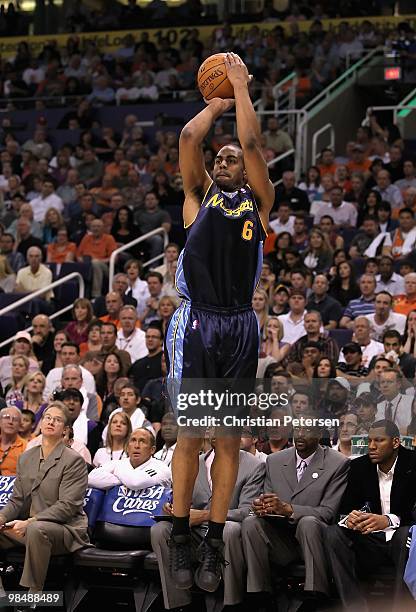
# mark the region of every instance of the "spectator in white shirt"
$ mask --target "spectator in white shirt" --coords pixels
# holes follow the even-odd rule
[[[31,246],[27,251],[27,260],[29,265],[20,269],[17,274],[15,292],[33,292],[49,285],[52,283],[52,272],[48,267],[41,263],[42,259],[42,251],[40,247],[36,246]],[[39,297],[47,301],[51,300],[54,295],[53,290],[49,290]]]
[[[400,393],[401,385],[401,374],[397,369],[390,368],[381,373],[380,380],[380,390],[383,397],[383,400],[377,404],[377,411],[375,419],[378,420],[386,419],[395,423],[399,429],[402,435],[406,435],[408,427],[412,419],[412,408],[413,398],[412,396]]]
[[[63,201],[55,192],[54,182],[49,177],[43,180],[41,192],[40,196],[30,201],[30,204],[33,210],[34,216],[34,220],[42,223],[48,209],[52,207],[58,210],[58,212],[62,213],[64,208]]]
[[[142,428],[149,429],[154,435],[154,430],[151,424],[147,419],[143,411],[139,406],[141,399],[139,392],[131,383],[126,383],[120,388],[119,401],[120,407],[115,409],[110,415],[109,422],[113,415],[122,412],[124,412],[130,418],[132,429]],[[108,424],[104,429],[102,435],[103,444],[105,443],[107,438]]]
[[[240,449],[249,453],[256,457],[260,462],[264,463],[266,462],[267,454],[263,452],[257,451],[256,444],[258,439],[253,433],[250,429],[244,429],[241,434],[240,445]]]
[[[110,461],[90,472],[88,479],[88,486],[100,489],[108,489],[118,485],[123,485],[133,490],[139,490],[156,485],[162,485],[168,488],[171,484],[171,475],[170,468],[161,461],[152,457],[155,450],[155,438],[151,432],[143,428],[133,430],[128,445],[128,458],[124,458],[118,461]]]
[[[392,311],[393,305],[393,298],[391,294],[385,291],[382,291],[376,294],[375,303],[375,313],[367,315],[366,316],[370,323],[371,330],[370,333],[372,338],[377,341],[382,341],[385,332],[392,329],[397,330],[401,335],[404,333],[406,324],[406,316]]]
[[[314,220],[314,224],[319,224],[321,217],[328,214],[333,219],[335,226],[341,227],[352,228],[356,228],[357,217],[358,213],[356,208],[352,203],[343,201],[343,192],[342,188],[338,186],[334,186],[330,191],[330,203],[322,203],[315,215]]]
[[[293,290],[289,298],[289,304],[290,310],[288,314],[278,316],[278,318],[283,325],[284,334],[281,342],[284,343],[294,344],[298,339],[306,334],[306,331],[304,325],[304,318],[307,313],[305,309],[306,301],[305,295],[301,291]]]
[[[416,169],[415,162],[411,159],[405,159],[403,162],[403,170],[404,178],[399,180],[395,181],[394,185],[398,187],[401,191],[403,193],[410,188],[415,187],[416,189]]]
[[[123,410],[112,414],[109,420],[107,430],[105,445],[96,452],[93,459],[93,466],[98,467],[110,461],[117,461],[127,457],[127,448],[129,439],[132,432],[132,428],[130,418]]]
[[[358,316],[353,322],[353,340],[360,345],[362,352],[362,360],[361,362],[364,367],[368,367],[372,359],[384,352],[384,346],[381,342],[371,339],[370,332],[370,322],[366,316]],[[345,363],[343,351],[341,350],[339,355],[338,362]]]
[[[383,169],[378,171],[376,180],[377,184],[374,188],[374,190],[379,192],[381,196],[382,200],[388,201],[391,205],[392,209],[401,207],[403,203],[402,195],[400,189],[395,185],[391,185],[391,179],[390,174],[387,170]]]
[[[125,305],[120,310],[119,316],[121,329],[118,331],[116,345],[118,349],[128,352],[130,355],[132,363],[148,355],[148,350],[146,346],[144,331],[136,327],[137,317],[136,307],[129,305]]]
[[[178,427],[175,416],[172,412],[168,412],[163,415],[161,422],[161,436],[164,441],[164,445],[154,456],[165,463],[166,465],[170,466],[172,461],[174,451],[176,447],[176,443],[178,434]]]
[[[379,269],[380,273],[376,275],[376,294],[382,291],[386,291],[394,296],[405,294],[405,286],[403,277],[393,271],[393,260],[389,255],[385,255],[380,258]]]
[[[147,282],[140,278],[141,266],[140,262],[135,259],[129,259],[124,266],[124,270],[128,278],[129,285],[126,293],[136,299],[137,303],[137,312],[139,317],[146,307],[146,302],[150,295]]]
[[[62,379],[63,368],[64,367],[70,365],[78,365],[79,361],[79,347],[77,344],[70,342],[62,343],[61,352],[61,360],[63,367],[58,367],[50,370],[46,378],[46,385],[43,395],[44,401],[49,401],[50,397],[56,388],[60,387]],[[96,390],[95,382],[94,378],[90,372],[81,366],[79,366],[82,372],[82,378],[86,389],[88,393],[95,394]]]
[[[291,209],[287,203],[281,203],[278,208],[277,217],[269,222],[269,225],[275,234],[278,234],[285,231],[293,235],[294,231],[294,217],[291,213]]]

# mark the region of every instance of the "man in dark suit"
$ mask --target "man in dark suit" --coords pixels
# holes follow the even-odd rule
[[[304,558],[306,568],[305,597],[320,596],[329,594],[328,574],[322,536],[327,527],[336,517],[340,501],[346,486],[349,461],[340,453],[319,445],[321,430],[315,427],[294,428],[294,447],[269,455],[266,460],[265,493],[254,501],[253,508],[256,516],[250,516],[244,520],[242,528],[243,548],[248,570],[247,579],[247,593],[263,593],[263,598],[272,591],[271,561],[283,568],[299,558]]]
[[[367,611],[367,604],[359,585],[359,578],[375,572],[380,565],[393,561],[396,568],[396,588],[395,593],[397,597],[403,594],[403,575],[407,556],[406,541],[410,525],[414,522],[413,510],[416,500],[416,453],[401,447],[399,430],[393,422],[384,420],[374,422],[368,433],[369,453],[352,461],[347,486],[341,502],[340,511],[342,519],[339,523],[328,528],[325,533],[325,546],[339,594],[344,607],[355,612]],[[362,510],[367,503],[366,512]]]
[[[253,501],[262,491],[265,469],[264,464],[252,455],[244,451],[239,452],[239,468],[224,531],[224,556],[227,562],[223,569],[224,591],[224,606],[240,604],[243,599],[245,588],[245,565],[241,542],[241,523],[248,515]],[[152,546],[157,556],[163,592],[165,609],[177,608],[191,603],[191,594],[189,590],[193,581],[191,567],[181,573],[188,583],[176,584],[171,578],[169,570],[169,540],[171,529],[171,522],[164,521],[158,523],[151,528],[151,536]],[[211,468],[215,451],[211,450],[199,457],[199,470],[194,488],[190,513],[190,524],[193,528],[192,533],[193,544],[200,546],[199,553],[203,555],[203,541],[208,525],[212,495]],[[166,509],[170,514],[173,508],[169,505]]]

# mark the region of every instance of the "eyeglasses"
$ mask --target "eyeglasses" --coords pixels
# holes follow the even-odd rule
[[[49,423],[63,423],[64,421],[65,420],[61,417],[53,417],[47,414],[43,417],[43,421]]]
[[[12,422],[16,422],[20,421],[20,417],[16,416],[13,416],[9,414],[2,414],[1,417],[2,420]]]

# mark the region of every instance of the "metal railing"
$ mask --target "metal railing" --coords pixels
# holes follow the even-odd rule
[[[111,253],[109,264],[109,291],[112,291],[112,286],[114,275],[115,266],[117,255],[144,241],[153,236],[160,234],[164,234],[164,250],[168,244],[168,233],[163,227],[159,227],[121,246]],[[143,264],[143,267],[146,267],[164,257],[164,251],[161,254],[149,260]]]
[[[31,301],[35,298],[41,296],[57,287],[62,285],[71,280],[78,279],[79,283],[79,299],[85,296],[85,284],[83,276],[78,272],[73,272],[55,281],[43,288],[37,290],[8,305],[0,310],[0,317]],[[51,321],[73,308],[73,303],[48,316]],[[0,348],[9,344],[14,340],[15,336],[13,336],[0,343]],[[33,325],[24,330],[28,332],[33,329]]]
[[[270,167],[274,166],[275,164],[284,159],[294,154],[295,152],[294,148],[291,149],[277,156],[271,160],[267,162],[267,166]]]
[[[402,105],[409,105],[413,109],[406,113],[402,113],[398,114],[399,109],[395,110],[393,114],[393,118],[394,124],[397,124],[399,118],[402,119],[406,117],[411,111],[416,109],[416,88],[410,92],[400,103]],[[407,109],[401,109],[406,111]]]
[[[406,104],[397,104],[399,105],[394,105],[374,106],[368,107],[366,111],[366,116],[369,117],[372,111],[393,111],[393,123],[396,125],[398,112],[402,110],[408,110],[412,111],[416,110],[416,105]],[[415,95],[416,89],[415,92],[411,92]]]
[[[330,132],[330,142],[329,147],[335,152],[335,131],[333,125],[330,123],[328,123],[314,133],[312,140],[312,162],[314,165],[319,155],[317,152],[317,146],[318,138],[324,133],[329,130]]]
[[[291,110],[295,109],[296,101],[296,95],[297,77],[296,72],[292,72],[272,87],[272,93],[274,100],[274,109],[275,113],[278,111]],[[292,115],[286,115],[281,123],[282,129],[285,129],[293,136],[295,132],[295,124]],[[252,104],[257,111],[264,112],[264,100],[262,96]],[[291,86],[285,87],[285,86],[292,81]]]

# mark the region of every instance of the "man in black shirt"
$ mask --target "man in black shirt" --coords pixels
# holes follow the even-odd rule
[[[135,387],[141,391],[147,382],[152,379],[156,379],[162,377],[162,369],[161,362],[163,346],[163,333],[158,323],[151,323],[146,331],[145,339],[147,348],[149,352],[147,356],[136,361],[131,367],[128,373],[129,378],[134,382]]]
[[[315,277],[312,287],[313,293],[309,299],[306,306],[306,310],[311,311],[311,310],[319,312],[321,314],[323,326],[327,329],[335,329],[338,325],[343,313],[343,309],[338,301],[328,295],[329,283],[325,275],[320,274]]]
[[[275,188],[275,202],[272,210],[277,210],[278,206],[281,202],[289,203],[290,207],[293,212],[303,211],[309,214],[310,204],[309,199],[306,192],[294,186],[296,181],[294,172],[290,171],[283,172],[282,183]]]

